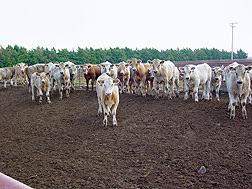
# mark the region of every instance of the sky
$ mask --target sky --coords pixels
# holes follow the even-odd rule
[[[193,50],[199,48],[215,48],[221,50],[231,51],[232,28],[229,23],[237,23],[234,28],[233,37],[234,52],[241,49],[247,53],[249,57],[252,57],[252,0],[141,0],[42,0],[0,0],[0,16],[1,20],[0,29],[0,46],[5,47],[8,45],[16,45],[31,49],[38,47],[42,47],[73,50],[80,48],[100,48],[105,49],[118,47],[122,48],[126,47],[134,49],[151,48],[155,48],[159,50],[191,48]]]

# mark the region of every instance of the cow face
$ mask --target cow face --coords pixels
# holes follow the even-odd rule
[[[132,67],[132,71],[136,71],[138,66],[142,61],[135,58],[131,58],[133,59],[127,61],[131,66]]]
[[[148,73],[151,79],[153,80],[154,78],[154,70],[155,69],[152,68],[148,69]]]
[[[60,63],[55,65],[56,68],[59,69],[60,74],[63,75],[64,75],[66,69],[66,65],[62,62]]]
[[[187,65],[183,67],[180,67],[179,69],[182,74],[183,72],[184,77],[186,80],[190,80],[191,76],[195,70],[196,66],[192,65]]]
[[[105,93],[105,95],[109,97],[110,95],[111,97],[114,85],[116,85],[121,81],[118,79],[107,78],[103,80],[99,80],[97,81],[98,83],[99,84],[104,87]]]
[[[49,72],[47,73],[44,72],[40,73],[40,80],[42,84],[43,82],[43,85],[46,81],[46,79],[47,81],[49,76],[50,78],[50,73]]]
[[[213,79],[217,81],[220,81],[222,79],[222,75],[223,69],[224,67],[219,68],[221,67],[214,67],[216,68],[212,68]]]
[[[113,65],[109,62],[107,61],[105,62],[100,64],[101,74],[105,73],[109,75],[110,73],[110,66]]]
[[[126,65],[128,65],[124,62],[120,62],[122,63],[119,63],[118,68],[118,73],[121,77],[122,76],[125,74],[126,70]]]
[[[24,74],[25,70],[28,66],[28,64],[24,63],[18,63],[17,66],[19,66],[20,69],[22,74]]]
[[[161,66],[163,66],[164,61],[163,60],[155,59],[152,61],[147,63],[151,63],[149,64],[153,66],[153,74],[157,74]]]
[[[235,67],[231,66],[229,68],[230,71],[234,73],[236,81],[237,84],[239,85],[243,84],[243,83],[245,79],[245,75],[246,75],[248,70],[251,70],[251,67],[246,67],[243,65],[239,65]]]

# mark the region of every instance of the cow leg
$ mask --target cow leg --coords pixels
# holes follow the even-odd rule
[[[32,84],[31,86],[31,90],[32,96],[32,101],[35,101],[35,88]],[[30,88],[29,87],[29,89],[30,89]]]
[[[247,115],[246,106],[247,96],[246,98],[242,98],[241,101],[242,111],[242,115],[243,119],[247,119]],[[242,97],[245,97],[245,95],[242,95]]]
[[[39,89],[41,88],[37,89],[37,95],[39,98],[39,104],[43,103],[42,102],[42,99],[43,93],[41,89]]]
[[[202,93],[202,100],[205,99],[206,99],[206,84],[203,84],[202,87],[203,92]]]
[[[230,119],[234,119],[235,117],[235,106],[236,102],[234,100],[230,100]]]
[[[144,97],[146,97],[146,93],[145,82],[141,81],[140,86],[139,84],[139,88],[140,94]]]
[[[100,97],[98,97],[98,116],[100,116],[102,112],[102,108],[101,101]]]
[[[118,104],[119,103],[115,104],[114,104],[111,109],[112,109],[113,122],[113,126],[117,126],[116,112]]]
[[[102,104],[104,115],[103,123],[104,127],[107,127],[107,123],[109,121],[107,120],[108,114],[107,106],[104,104]]]
[[[46,95],[48,104],[51,104],[50,95],[50,88],[48,88],[46,92]]]
[[[211,82],[210,84],[210,81],[207,81],[205,85],[206,92],[205,96],[205,100],[209,100],[210,86]]]
[[[10,85],[13,86],[13,83],[11,78],[10,81]]]
[[[171,100],[174,96],[175,98],[174,87],[174,80],[173,78],[170,82],[170,91],[169,96],[170,94],[170,98]]]
[[[252,90],[250,88],[249,91],[249,97],[248,95],[249,102],[248,102],[251,106],[252,104]]]
[[[62,83],[61,85],[59,81],[58,84],[59,96],[59,100],[62,100],[63,96],[63,88]]]
[[[193,90],[193,93],[195,98],[195,102],[198,102],[198,84],[196,87],[196,84]]]
[[[159,85],[157,81],[154,81],[156,87],[155,94],[155,99],[158,99],[159,95]]]
[[[5,79],[4,82],[4,88],[6,88],[7,81]]]
[[[184,100],[187,100],[189,96],[189,88],[188,84],[185,84],[185,91]]]
[[[217,101],[220,101],[219,94],[220,85],[217,85],[215,88],[216,97]],[[210,94],[211,94],[211,93],[210,92]]]
[[[86,88],[87,92],[89,88],[89,81],[90,80],[86,79]],[[93,90],[93,86],[92,84],[92,88]]]

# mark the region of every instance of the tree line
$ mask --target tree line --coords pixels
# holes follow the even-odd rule
[[[100,49],[86,48],[84,49],[79,47],[75,50],[61,49],[57,50],[54,48],[49,49],[43,47],[39,47],[29,50],[24,47],[15,45],[14,47],[8,45],[5,49],[0,45],[0,67],[10,67],[18,63],[23,62],[31,65],[39,63],[58,62],[63,62],[70,61],[78,65],[87,63],[98,64],[105,61],[108,61],[112,63],[118,63],[133,58],[137,58],[142,60],[142,62],[147,62],[147,60],[160,59],[164,60],[179,61],[207,60],[231,59],[231,53],[224,50],[219,50],[214,48],[210,49],[206,48],[202,48],[193,50],[189,48],[179,49],[159,50],[152,48],[135,49],[135,50],[126,47],[124,48],[118,48],[120,47],[106,49],[98,48]],[[234,59],[246,59],[248,54],[240,49],[234,55]]]

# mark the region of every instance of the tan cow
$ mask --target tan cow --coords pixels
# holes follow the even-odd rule
[[[44,92],[45,92],[47,98],[47,102],[50,104],[51,103],[50,96],[50,88],[49,77],[50,73],[41,72],[41,73],[36,72],[31,75],[31,80],[30,82],[32,94],[32,101],[35,101],[35,92],[39,98],[39,104],[43,103],[42,102],[43,91]]]
[[[116,113],[119,102],[119,91],[118,87],[119,79],[114,79],[109,76],[105,73],[104,73],[98,77],[97,81],[96,92],[97,90],[98,104],[99,108],[98,109],[98,114],[99,116],[102,112],[103,110],[104,115],[103,124],[106,128],[108,122],[107,117],[109,115],[112,113],[113,119],[113,126],[117,126]]]
[[[93,92],[94,84],[94,83],[99,76],[101,75],[101,71],[99,67],[97,65],[89,64],[84,64],[83,66],[84,76],[86,80],[86,87],[87,85],[86,90],[90,89],[89,88],[89,82],[91,79],[92,90]]]
[[[117,73],[117,77],[120,81],[120,85],[119,89],[120,93],[124,93],[124,87],[127,94],[128,92],[129,94],[129,85],[130,75],[130,71],[129,64],[128,64],[124,62],[120,62],[118,65]]]
[[[15,69],[12,67],[6,67],[4,68],[0,68],[0,81],[3,80],[4,82],[4,88],[6,88],[6,86],[8,79],[10,82],[11,87],[13,84],[12,79],[15,73]]]
[[[210,99],[212,99],[213,91],[215,91],[217,101],[220,101],[219,94],[219,92],[221,84],[222,78],[222,74],[224,67],[224,66],[220,67],[216,67],[212,68],[211,84],[210,95]]]
[[[135,58],[131,58],[133,59],[126,61],[131,65],[133,73],[134,83],[133,91],[135,91],[135,87],[134,89],[135,86],[137,90],[138,88],[138,92],[144,97],[146,96],[146,77],[148,73],[148,69],[146,69],[146,68],[142,62],[142,61]]]

